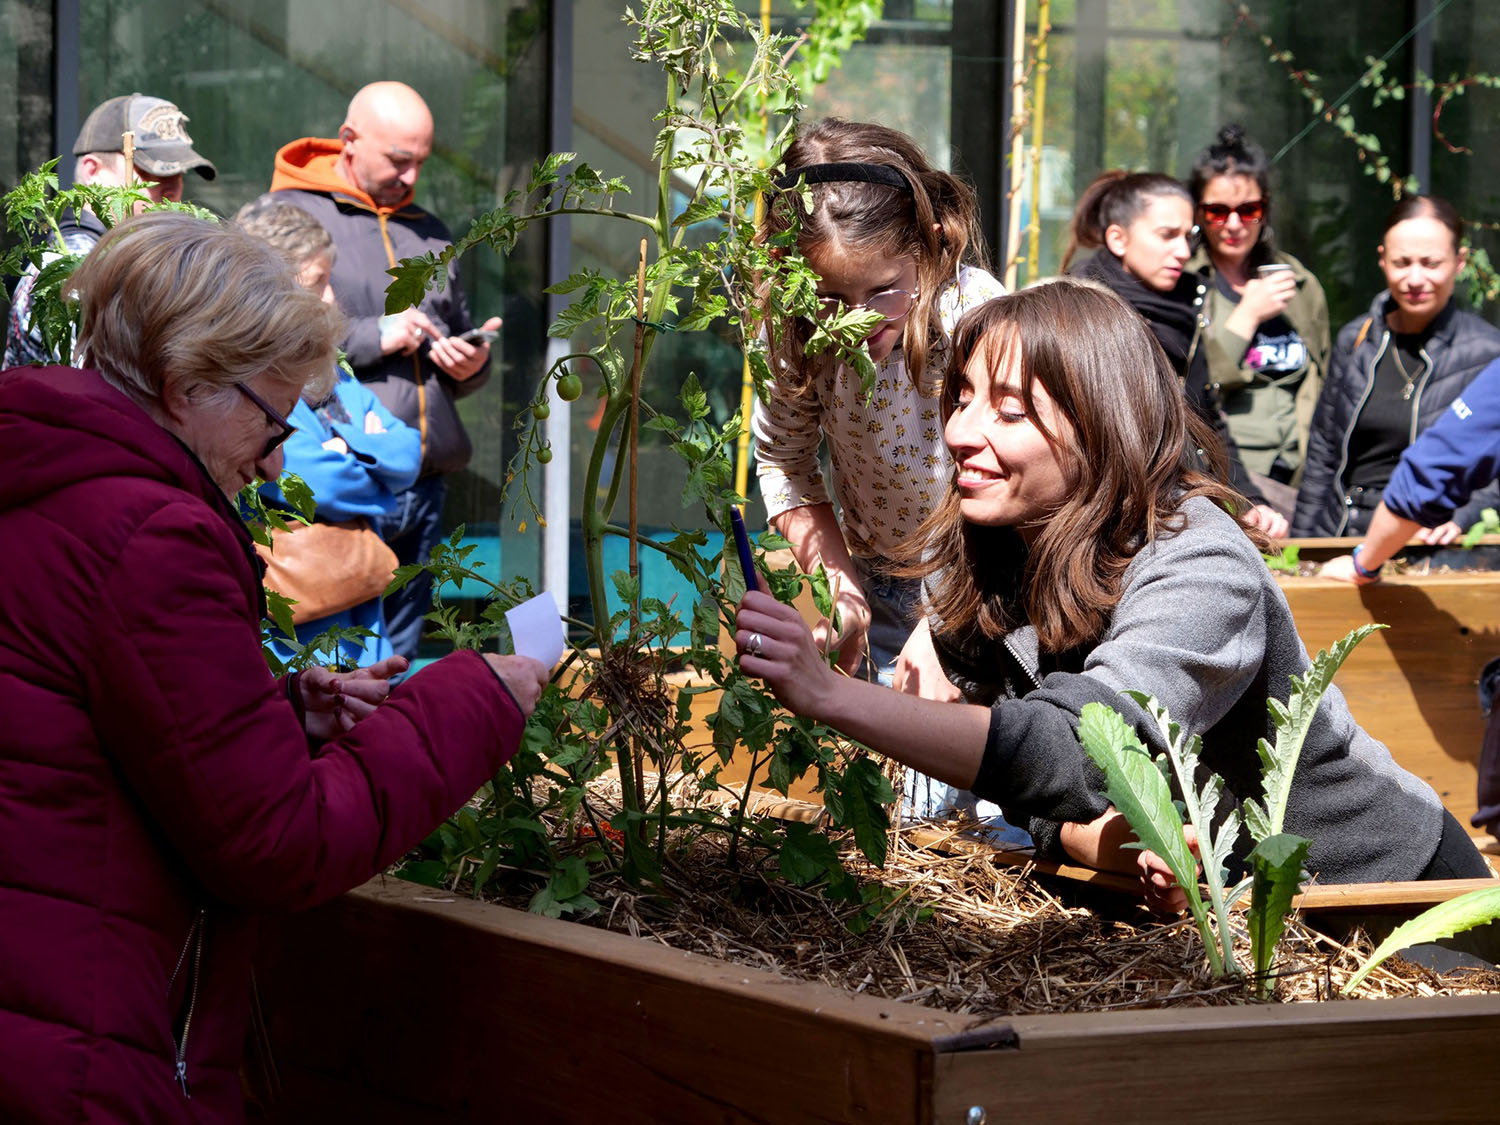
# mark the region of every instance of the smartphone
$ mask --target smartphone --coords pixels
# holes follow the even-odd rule
[[[492,330],[476,327],[461,334],[458,338],[467,343],[475,345],[492,343],[497,339],[499,334],[498,330]]]
[[[739,561],[745,581],[747,591],[753,591],[758,589],[755,567],[747,530],[740,509],[736,506],[731,506],[729,514]]]

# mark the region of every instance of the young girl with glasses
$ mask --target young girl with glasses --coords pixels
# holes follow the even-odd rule
[[[1189,403],[1214,430],[1227,457],[1230,483],[1251,501],[1246,518],[1273,538],[1286,535],[1288,519],[1269,505],[1245,468],[1222,417],[1218,396],[1209,380],[1200,315],[1206,289],[1201,280],[1187,271],[1194,231],[1193,201],[1186,187],[1172,177],[1157,173],[1128,173],[1119,170],[1103,173],[1085,191],[1075,207],[1070,243],[1060,265],[1064,273],[1079,249],[1099,250],[1070,272],[1112,289],[1143,316],[1182,381]]]
[[[880,125],[830,119],[802,132],[786,151],[760,237],[768,241],[795,230],[796,247],[820,278],[817,291],[826,312],[859,306],[884,316],[864,341],[878,370],[872,390],[865,393],[858,373],[821,355],[804,354],[809,323],[778,324],[769,335],[774,381],[768,402],[757,403],[752,420],[759,481],[771,526],[789,540],[798,563],[809,572],[821,564],[837,588],[838,621],[818,624],[817,641],[845,672],[889,679],[918,614],[918,584],[888,575],[887,561],[945,495],[952,469],[942,437],[936,385],[952,327],[963,311],[1005,291],[987,271],[973,190],[950,174],[934,169],[910,137]],[[912,779],[908,805],[923,814],[936,813],[953,798]],[[825,444],[833,467],[832,491],[825,485],[819,457]],[[798,202],[804,191],[812,198],[810,211]]]
[[[1270,223],[1269,166],[1263,151],[1247,138],[1241,126],[1230,124],[1220,130],[1217,140],[1201,153],[1188,178],[1203,244],[1187,266],[1206,280],[1204,344],[1211,382],[1219,388],[1229,430],[1253,479],[1277,509],[1290,519],[1295,503],[1295,485],[1301,478],[1309,427],[1327,367],[1330,347],[1329,313],[1322,286],[1298,259],[1274,247]]]

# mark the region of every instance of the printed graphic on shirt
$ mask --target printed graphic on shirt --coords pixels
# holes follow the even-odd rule
[[[1472,410],[1467,405],[1461,397],[1455,399],[1451,405],[1453,412],[1462,420],[1467,420],[1472,414]]]
[[[1289,374],[1303,369],[1308,361],[1308,351],[1302,339],[1294,330],[1283,334],[1271,335],[1257,334],[1254,343],[1247,353],[1246,362],[1249,366],[1268,376]]]

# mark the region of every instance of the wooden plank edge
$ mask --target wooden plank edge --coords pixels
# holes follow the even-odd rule
[[[1329,885],[1312,885],[1293,899],[1292,907],[1307,913],[1368,912],[1379,908],[1400,907],[1402,913],[1414,913],[1473,891],[1500,886],[1495,879],[1469,879]]]
[[[974,1020],[906,1003],[778,975],[768,970],[733,964],[650,940],[575,922],[556,919],[440,891],[384,875],[348,893],[356,901],[435,916],[446,921],[603,963],[655,974],[706,989],[752,995],[778,1005],[800,1010],[840,1024],[856,1026],[867,1034],[906,1040],[912,1045],[929,1050],[932,1037],[968,1031]]]

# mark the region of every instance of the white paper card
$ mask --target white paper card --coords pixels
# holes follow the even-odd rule
[[[565,648],[565,638],[556,600],[552,594],[544,592],[508,610],[506,616],[512,635],[515,654],[534,657],[549,669],[556,665]]]

